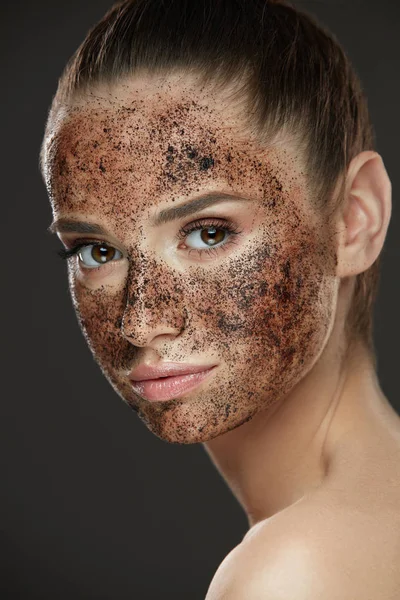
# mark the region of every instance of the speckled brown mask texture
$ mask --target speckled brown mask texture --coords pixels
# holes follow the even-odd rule
[[[46,165],[48,186],[55,218],[66,217],[101,224],[110,235],[60,234],[67,248],[77,241],[104,241],[109,247],[110,260],[94,270],[81,265],[77,255],[68,260],[69,285],[78,320],[97,363],[117,393],[135,410],[153,433],[167,441],[181,443],[203,442],[239,426],[283,398],[309,372],[323,350],[332,327],[336,306],[335,252],[327,229],[311,204],[299,160],[282,144],[262,149],[245,136],[231,114],[216,99],[182,83],[154,84],[138,80],[119,85],[111,92],[91,96],[70,107],[49,138]],[[144,362],[153,364],[161,361],[219,365],[210,378],[180,399],[151,403],[134,393],[127,376],[130,369]],[[239,195],[246,200],[228,199],[188,217],[155,226],[151,219],[162,210],[209,192]],[[176,237],[181,228],[201,219],[204,234],[214,221],[222,241],[207,252],[207,237]],[[223,232],[227,221],[234,225],[235,233]],[[113,248],[120,252],[113,258]]]

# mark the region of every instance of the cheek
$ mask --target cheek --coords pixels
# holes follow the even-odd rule
[[[106,287],[101,286],[93,290],[80,283],[73,273],[73,269],[69,267],[69,286],[73,304],[81,330],[97,362],[106,370],[106,366],[117,370],[126,366],[132,358],[132,353],[135,349],[130,343],[121,336],[121,321],[125,304],[125,292],[111,293]]]
[[[196,329],[207,336],[210,346],[219,347],[219,354],[227,352],[232,362],[250,365],[253,370],[259,365],[264,369],[267,363],[269,370],[288,375],[290,371],[304,370],[306,364],[311,362],[322,347],[332,323],[335,298],[335,280],[329,269],[327,259],[317,249],[317,244],[300,240],[289,249],[270,249],[266,243],[233,261],[210,280],[203,280],[202,284],[197,283],[198,292],[191,302],[201,323]]]

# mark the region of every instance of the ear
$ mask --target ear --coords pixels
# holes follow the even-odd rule
[[[343,278],[358,274],[368,269],[375,261],[381,252],[386,235],[391,215],[392,199],[392,186],[381,156],[373,151],[364,151],[357,155],[350,163],[346,177],[345,196],[340,208],[338,226],[339,241],[337,251],[337,265],[336,276]]]

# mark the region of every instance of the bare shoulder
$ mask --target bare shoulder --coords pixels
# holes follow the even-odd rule
[[[205,600],[314,600],[397,600],[400,596],[400,514],[395,511],[370,513],[361,507],[345,506],[337,502],[324,502],[318,497],[312,502],[298,505],[292,510],[286,510],[252,529],[239,545],[222,562],[212,581]]]
[[[295,533],[281,527],[265,523],[260,526],[231,551],[221,564],[216,573],[208,590],[206,600],[280,600],[312,600],[311,592],[320,593],[319,576],[317,564],[318,554],[314,559],[312,548],[308,547],[307,543]],[[324,595],[324,600],[330,600],[329,595]]]

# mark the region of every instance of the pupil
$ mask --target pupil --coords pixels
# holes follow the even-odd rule
[[[107,254],[110,250],[107,246],[103,245],[98,245],[94,247],[92,251],[92,255],[94,259],[95,260],[99,262],[106,262],[108,257],[107,258]],[[97,255],[96,257],[95,253],[99,253],[98,257]]]
[[[217,230],[218,229],[214,227],[210,227],[203,231],[201,235],[202,239],[204,242],[209,244],[210,245],[214,245],[222,241],[224,234],[222,230],[220,228],[219,233],[218,235]]]

